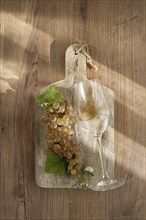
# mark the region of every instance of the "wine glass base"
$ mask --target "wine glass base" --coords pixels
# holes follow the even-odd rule
[[[92,187],[92,184],[90,188],[95,191],[104,191],[111,190],[121,187],[125,182],[125,180],[123,179],[115,180],[117,179],[111,180],[113,179],[109,180],[106,182],[103,180],[100,181],[97,185],[93,186]]]

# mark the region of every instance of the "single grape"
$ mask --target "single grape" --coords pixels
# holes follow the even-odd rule
[[[51,122],[56,122],[57,120],[57,118],[55,114],[52,114],[51,118],[50,119]]]
[[[63,125],[63,119],[62,118],[58,118],[57,121],[58,126],[59,125]]]
[[[72,128],[71,124],[70,124],[67,126],[70,130]]]
[[[67,159],[71,159],[72,158],[72,154],[69,152],[67,152],[67,157],[66,155]]]
[[[64,132],[63,137],[65,137],[66,139],[67,134],[65,133]]]
[[[51,122],[49,120],[47,123],[47,126],[50,126]]]
[[[59,131],[58,136],[62,138],[63,137],[63,133],[61,131],[60,133]]]
[[[76,123],[75,122],[75,118],[72,116],[70,116],[69,120],[70,124]]]
[[[82,158],[78,156],[76,156],[75,159],[76,163],[80,163]]]
[[[72,137],[73,136],[67,135],[66,139],[69,141],[71,141]]]
[[[69,120],[69,115],[64,115],[63,118],[63,120]]]
[[[53,124],[53,122],[50,124],[50,128],[53,129],[57,128],[57,123],[54,122]]]
[[[68,128],[67,133],[67,135],[73,135],[74,133],[73,129]]]
[[[62,129],[62,131],[66,133],[68,129],[66,126],[63,126]]]
[[[56,132],[61,132],[62,130],[62,128],[61,127],[57,127],[56,130]]]
[[[54,123],[54,129],[56,129],[58,125],[56,124],[58,123]]]
[[[54,128],[53,124],[54,126],[54,122],[50,122],[50,126],[47,126],[52,130]]]
[[[75,144],[75,140],[73,139],[71,139],[70,144],[70,145],[74,147],[77,146]],[[75,146],[73,146],[73,145],[74,145]]]
[[[65,106],[60,106],[58,112],[63,113],[65,112]]]
[[[55,134],[54,135],[56,138],[59,137],[59,132],[57,131],[57,127],[55,130]]]
[[[69,172],[71,172],[71,175],[75,175],[76,174],[76,170],[74,169],[73,169]]]
[[[74,166],[76,163],[77,162],[73,159],[71,159],[69,163],[70,165]]]
[[[69,124],[69,120],[67,120],[63,119],[63,124],[64,126],[68,126]]]
[[[54,141],[55,142],[60,142],[61,138],[59,136],[55,138]]]
[[[46,110],[48,111],[46,112],[53,113],[54,112],[53,108],[50,106],[48,106]]]
[[[55,110],[59,108],[60,107],[60,103],[59,102],[55,102],[54,104],[53,102],[53,107]]]
[[[45,136],[49,139],[51,139],[56,136],[53,134],[51,129],[49,129],[47,133],[47,136]]]
[[[76,164],[74,167],[75,170],[76,168],[76,171],[79,171],[81,167],[81,165],[80,164]]]
[[[56,149],[60,149],[61,148],[60,144],[55,144],[54,147]]]
[[[70,111],[71,110],[67,109],[65,110],[65,114],[69,116],[70,115]]]
[[[68,171],[72,170],[73,166],[69,165],[68,167]]]
[[[64,144],[62,137],[59,143],[62,145]]]
[[[67,141],[65,138],[62,138],[61,142],[62,140],[61,144],[62,142],[62,145],[65,145]]]
[[[68,141],[65,143],[65,147],[68,148],[69,148],[70,144]]]

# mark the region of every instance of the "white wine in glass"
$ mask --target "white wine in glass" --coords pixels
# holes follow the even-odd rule
[[[106,168],[106,160],[103,147],[102,148],[101,142],[102,134],[104,133],[108,126],[111,121],[112,116],[110,107],[107,100],[101,83],[97,80],[85,80],[74,84],[73,89],[74,108],[77,120],[78,123],[88,132],[90,132],[97,141],[97,146],[98,146],[101,164],[102,172],[102,177],[100,182],[99,182],[95,185],[91,185],[90,189],[97,191],[104,191],[114,189],[119,187],[123,185],[125,181],[122,179],[117,180],[115,179],[110,178]]]

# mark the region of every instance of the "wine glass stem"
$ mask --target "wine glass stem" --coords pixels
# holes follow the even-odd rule
[[[101,137],[99,137],[95,139],[97,139],[97,140],[99,152],[101,164],[102,171],[102,175],[104,179],[108,179],[109,177],[108,173],[106,169],[106,159],[104,154],[103,149],[101,142]]]

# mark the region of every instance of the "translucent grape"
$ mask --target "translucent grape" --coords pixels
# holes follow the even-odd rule
[[[63,124],[64,126],[68,126],[70,122],[68,121],[70,120],[67,120],[63,119]]]
[[[50,125],[50,128],[53,129],[57,128],[57,123],[52,122]]]
[[[75,122],[75,120],[73,116],[70,116],[69,120],[70,124],[76,123]]]
[[[58,119],[57,118],[55,114],[53,114],[50,119],[52,121],[50,122],[54,122]]]
[[[60,107],[60,103],[59,102],[55,102],[54,104],[53,102],[53,107],[55,110],[59,108]]]
[[[67,133],[67,135],[73,135],[74,133],[73,129],[68,128]]]
[[[69,164],[74,166],[76,163],[77,162],[73,159],[71,159],[69,163]]]
[[[55,138],[54,141],[55,142],[60,142],[61,138],[59,136]]]
[[[73,166],[69,165],[68,168],[69,171],[72,170]]]
[[[67,141],[65,144],[65,146],[67,149],[70,145],[71,144]]]
[[[56,131],[57,130],[59,132],[63,131],[62,130],[62,128],[61,127],[57,127]]]
[[[67,159],[71,159],[72,157],[72,155],[69,151],[67,154]]]
[[[71,129],[73,127],[69,124],[67,127]]]
[[[55,143],[54,148],[59,149],[61,148],[60,144],[56,144]]]
[[[54,111],[52,107],[50,106],[48,106],[47,109],[48,112],[53,113]]]
[[[58,112],[63,113],[65,112],[65,106],[60,106]]]
[[[80,163],[81,161],[81,157],[77,156],[76,157],[75,159],[76,163]]]
[[[76,170],[74,169],[73,169],[70,171],[72,175],[75,175],[76,174]]]
[[[58,118],[57,121],[58,126],[59,125],[63,125],[63,119],[62,118]]]
[[[75,170],[79,171],[81,167],[80,164],[76,164],[74,167],[74,169],[77,169]]]
[[[65,126],[63,126],[62,129],[63,132],[67,132],[68,128]]]
[[[65,112],[66,115],[70,115],[70,110],[68,108]]]
[[[69,120],[69,115],[64,115],[63,118],[63,120]]]

